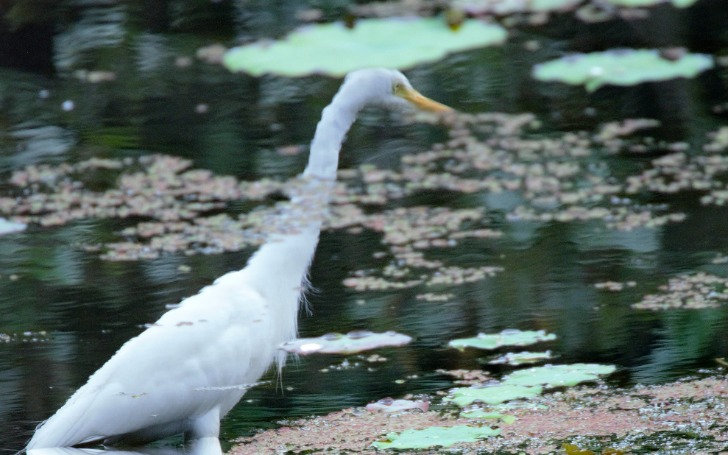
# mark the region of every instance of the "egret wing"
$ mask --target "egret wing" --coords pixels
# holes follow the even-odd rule
[[[205,288],[198,294],[183,301],[180,306],[166,313],[154,324],[138,336],[125,343],[109,361],[90,377],[87,383],[76,392],[61,409],[38,429],[27,448],[71,446],[139,432],[152,439],[190,430],[196,416],[201,416],[218,406],[221,418],[244,394],[247,384],[255,382],[265,371],[275,356],[276,347],[256,344],[259,333],[268,331],[271,319],[268,306],[257,293],[244,286],[211,285]]]

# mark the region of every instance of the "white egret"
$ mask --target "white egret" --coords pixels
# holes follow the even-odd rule
[[[368,105],[396,106],[409,104],[424,110],[447,111],[451,109],[419,94],[400,72],[387,69],[366,69],[349,73],[330,105],[324,109],[311,145],[309,161],[303,175],[304,184],[297,190],[279,220],[289,230],[270,235],[266,242],[251,258],[244,269],[225,274],[195,295],[185,299],[138,336],[128,341],[51,417],[38,428],[26,448],[33,449],[93,444],[144,443],[183,432],[187,440],[217,438],[221,419],[240,399],[251,384],[258,380],[276,359],[280,370],[286,355],[277,349],[280,344],[296,337],[299,305],[307,284],[307,272],[317,245],[321,221],[337,171],[339,150],[347,132],[361,109]]]

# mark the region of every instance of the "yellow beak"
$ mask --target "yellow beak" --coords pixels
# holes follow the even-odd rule
[[[421,110],[432,112],[450,112],[454,110],[450,107],[428,98],[413,89],[405,88],[401,88],[396,93],[396,94],[414,105]]]

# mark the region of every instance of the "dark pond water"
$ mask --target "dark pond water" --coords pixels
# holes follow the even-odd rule
[[[348,368],[338,368],[344,357],[310,357],[288,362],[281,383],[269,374],[269,382],[250,391],[223,423],[223,443],[286,419],[319,414],[407,393],[433,393],[452,384],[435,369],[479,368],[478,354],[444,349],[448,339],[511,328],[544,329],[559,336],[548,348],[559,354],[559,362],[598,362],[616,364],[620,369],[614,384],[657,383],[698,374],[715,366],[714,358],[728,355],[728,308],[650,312],[629,307],[676,275],[701,271],[726,276],[726,264],[713,264],[716,255],[728,255],[728,208],[700,205],[700,194],[648,195],[644,202],[665,203],[688,216],[683,222],[624,231],[607,231],[601,222],[508,222],[506,199],[443,194],[418,194],[417,204],[460,207],[487,206],[491,226],[505,231],[504,237],[467,242],[437,255],[450,266],[503,266],[504,271],[491,278],[445,289],[452,296],[445,303],[417,300],[422,288],[376,292],[355,292],[341,284],[353,270],[383,267],[371,254],[381,250],[381,235],[365,231],[358,235],[335,230],[323,232],[311,275],[318,292],[310,297],[314,315],[301,317],[302,336],[361,329],[398,331],[416,337],[409,347],[379,352],[389,361],[373,366],[350,356]],[[13,191],[6,182],[12,172],[30,164],[75,162],[92,157],[119,158],[161,153],[193,159],[194,166],[245,180],[290,178],[302,170],[306,155],[282,156],[274,151],[280,146],[308,143],[320,113],[341,82],[327,78],[244,77],[196,60],[186,69],[174,64],[178,56],[193,56],[199,46],[280,34],[295,26],[299,2],[247,3],[218,2],[186,8],[177,2],[68,2],[52,26],[54,49],[49,62],[37,55],[38,62],[5,56],[0,74],[0,194]],[[20,450],[38,422],[52,414],[119,346],[177,302],[226,272],[243,266],[251,252],[188,256],[170,254],[154,260],[110,263],[78,246],[116,239],[123,222],[88,219],[53,228],[33,226],[23,233],[0,237],[0,332],[12,338],[0,346],[0,450]],[[698,153],[707,133],[725,124],[726,116],[713,108],[728,101],[728,73],[724,66],[696,78],[627,88],[605,88],[589,95],[580,88],[534,82],[529,75],[532,65],[571,51],[597,50],[619,46],[647,47],[679,45],[718,55],[728,52],[724,31],[728,18],[716,3],[705,2],[690,10],[657,9],[653,19],[633,22],[613,21],[593,26],[562,18],[540,28],[519,27],[504,47],[466,52],[406,72],[415,86],[425,94],[465,112],[533,112],[545,125],[536,135],[547,137],[578,130],[595,131],[603,122],[638,117],[658,118],[663,127],[649,132],[658,139],[688,142],[690,153]],[[396,166],[400,155],[426,149],[447,137],[443,126],[404,125],[397,115],[367,112],[354,128],[342,156],[342,168],[371,163],[383,168]],[[618,172],[632,172],[665,151],[655,150],[642,156],[605,155],[603,161]],[[113,70],[117,80],[98,84],[83,83],[73,75],[77,69]],[[614,294],[597,290],[593,284],[607,280],[636,283],[635,287]],[[537,39],[542,43],[537,51],[525,51],[524,43]],[[166,15],[152,9],[151,4],[167,5]],[[48,29],[41,27],[35,42],[41,44]],[[192,273],[179,273],[180,265],[190,266]],[[339,9],[324,12],[336,18]],[[5,33],[3,39],[22,39]]]

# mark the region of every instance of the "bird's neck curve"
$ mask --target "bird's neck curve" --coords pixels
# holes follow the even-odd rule
[[[329,105],[323,110],[321,119],[318,124],[311,144],[308,164],[303,174],[306,177],[327,180],[335,180],[338,167],[339,153],[347,132],[356,119],[358,112],[364,107],[366,100],[361,97],[360,92],[356,91],[353,84],[348,84],[346,80]]]

